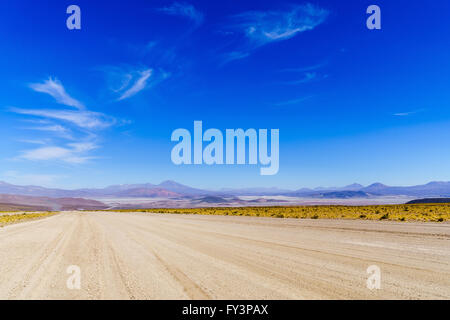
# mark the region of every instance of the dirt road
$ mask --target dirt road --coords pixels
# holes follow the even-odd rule
[[[274,299],[393,299],[426,298],[450,299],[450,224],[323,220],[302,220],[217,216],[165,215],[142,213],[91,213],[69,212],[39,220],[0,228],[0,299]],[[377,265],[381,272],[381,289],[368,290],[366,269],[371,265]],[[68,289],[66,279],[78,275],[66,273],[69,266],[78,266],[80,271],[80,289]]]

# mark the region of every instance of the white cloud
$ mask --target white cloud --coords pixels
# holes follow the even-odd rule
[[[87,152],[97,148],[97,146],[90,142],[81,142],[79,143],[75,143],[69,144],[65,147],[55,146],[47,146],[29,150],[23,151],[22,155],[18,158],[22,159],[39,161],[48,160],[55,160],[73,164],[80,164],[85,162],[93,158],[83,155]]]
[[[77,100],[71,97],[65,90],[61,82],[56,79],[49,78],[42,83],[38,83],[30,84],[30,87],[34,90],[38,92],[46,93],[52,96],[58,103],[74,107],[79,109],[83,109],[85,108],[83,104]]]
[[[290,10],[282,11],[251,11],[236,15],[231,18],[233,22],[229,28],[234,31],[233,33],[243,36],[247,41],[246,47],[237,51],[246,52],[250,52],[257,48],[273,42],[285,40],[292,38],[305,31],[312,30],[325,21],[329,14],[327,10],[318,7],[311,4],[291,6]],[[234,60],[248,56],[248,55],[241,54],[236,56]]]
[[[303,74],[303,77],[297,80],[295,80],[283,82],[284,84],[295,85],[307,83],[311,82],[316,81],[322,80],[328,78],[328,75],[321,75],[316,72],[307,72]]]
[[[112,91],[117,92],[117,93],[123,90],[127,87],[128,87],[130,83],[133,78],[132,74],[128,74],[130,73],[123,75],[122,79],[121,80],[120,87],[117,89],[112,89]]]
[[[174,2],[171,6],[158,9],[160,11],[170,15],[179,16],[185,17],[193,21],[197,27],[198,26],[201,25],[204,19],[204,14],[199,11],[192,5],[187,3]]]
[[[60,159],[66,157],[70,154],[70,150],[65,148],[53,146],[49,147],[43,147],[26,151],[24,151],[22,156],[20,157],[22,158],[30,160],[39,160]]]
[[[234,60],[237,60],[245,58],[249,56],[251,54],[248,52],[233,51],[228,53],[227,52],[224,56],[224,59],[222,63],[223,64],[225,64]]]
[[[392,115],[397,116],[407,116],[413,113],[411,112],[405,112],[401,113],[395,113]]]
[[[293,37],[299,33],[313,29],[325,21],[328,15],[328,11],[314,6],[310,4],[293,7],[290,11],[276,11],[258,12],[256,11],[244,13],[236,16],[236,18],[239,22],[238,25],[242,28],[241,31],[245,33],[246,37],[260,45],[275,41],[285,40]]]
[[[97,148],[97,145],[91,142],[80,142],[76,143],[72,143],[68,144],[73,150],[75,152],[85,152],[93,150]]]
[[[139,72],[139,78],[135,81],[133,85],[122,94],[118,100],[123,100],[130,97],[135,95],[141,91],[146,88],[148,79],[151,77],[152,73],[152,69],[148,69],[141,72]],[[130,82],[128,81],[127,85]],[[123,86],[122,89],[124,88]]]
[[[283,84],[295,85],[299,84],[308,83],[313,81],[317,81],[322,80],[328,78],[329,74],[320,74],[317,70],[322,68],[323,67],[327,64],[327,62],[323,62],[318,64],[302,67],[296,68],[290,68],[279,70],[283,72],[298,73],[302,73],[302,77],[300,79],[288,81],[283,82]]]
[[[52,132],[64,138],[69,139],[73,139],[72,134],[71,136],[70,130],[60,125],[46,125],[48,126],[33,127],[25,128],[28,129],[32,130],[43,131]]]
[[[27,139],[23,139],[21,140],[17,140],[20,142],[31,144],[45,145],[47,143],[43,140],[37,140]]]
[[[47,93],[54,97],[60,103],[78,108],[76,110],[72,109],[65,110],[55,109],[37,109],[11,108],[10,110],[18,114],[41,118],[39,119],[26,119],[25,121],[36,124],[35,126],[26,128],[25,129],[40,131],[46,133],[47,137],[42,137],[42,134],[34,136],[30,139],[21,140],[25,143],[39,145],[32,149],[24,150],[18,158],[21,159],[39,161],[56,161],[74,164],[81,164],[93,158],[88,154],[93,150],[98,148],[97,144],[93,142],[97,137],[97,131],[111,126],[117,123],[116,119],[101,113],[87,110],[82,104],[67,95],[62,85],[59,81],[50,79],[41,84],[34,84],[30,87],[37,91]],[[62,144],[59,140],[53,139],[55,137],[62,138],[71,142]],[[139,83],[134,86],[135,90],[139,89],[140,81]],[[51,133],[51,137],[47,136]]]
[[[81,110],[80,111],[66,110],[46,110],[28,109],[12,108],[11,111],[20,114],[29,115],[60,120],[68,122],[73,124],[81,128],[88,129],[103,129],[115,124],[115,119],[107,116],[101,113]]]
[[[107,73],[110,82],[113,83],[111,90],[115,93],[121,94],[117,100],[120,101],[134,96],[144,90],[156,85],[171,76],[171,74],[160,69],[157,70],[148,68],[142,71],[134,70],[126,70],[116,67],[110,67]],[[114,89],[114,87],[119,87],[118,89]]]
[[[419,113],[424,111],[424,109],[421,109],[417,110],[405,112],[394,113],[394,114],[392,115],[401,117],[408,116],[414,114]]]

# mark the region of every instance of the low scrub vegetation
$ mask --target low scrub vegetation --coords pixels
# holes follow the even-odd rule
[[[11,214],[5,213],[0,213],[0,227],[3,227],[4,225],[21,222],[29,220],[37,219],[46,217],[54,215],[59,213],[60,212],[55,212],[50,211],[46,212],[38,212],[34,213],[32,212],[16,214],[18,213]]]
[[[176,214],[224,215],[237,216],[251,216],[281,218],[316,219],[348,219],[371,220],[410,221],[441,222],[450,220],[450,204],[423,204],[417,205],[405,204],[403,205],[387,205],[353,206],[328,205],[312,206],[260,207],[224,207],[169,209],[162,208],[158,209],[141,209],[113,210],[111,211],[130,212],[146,212]]]

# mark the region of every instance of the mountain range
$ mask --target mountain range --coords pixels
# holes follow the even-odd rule
[[[384,196],[436,197],[450,197],[450,182],[431,182],[423,185],[409,186],[389,186],[379,183],[375,183],[368,186],[364,186],[356,183],[344,187],[326,188],[302,188],[297,190],[293,190],[274,188],[245,188],[235,189],[205,190],[191,187],[172,181],[165,181],[159,184],[143,183],[145,184],[130,184],[114,185],[103,188],[87,188],[71,190],[65,189],[49,188],[38,186],[20,186],[4,182],[0,182],[0,194],[58,198],[104,198],[108,197],[117,198],[175,198],[209,196],[284,196],[302,197],[323,198],[358,198]]]
[[[45,211],[76,210],[82,209],[85,210],[94,210],[107,209],[108,207],[103,203],[92,199],[74,198],[56,198],[32,196],[4,194],[0,194],[0,211]]]

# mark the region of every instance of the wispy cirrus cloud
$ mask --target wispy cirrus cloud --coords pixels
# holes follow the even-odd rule
[[[96,142],[98,131],[109,127],[117,123],[116,119],[99,112],[90,111],[86,107],[70,96],[65,90],[61,82],[50,78],[42,83],[30,85],[33,90],[51,95],[58,103],[77,108],[75,109],[39,109],[21,108],[11,107],[10,111],[21,115],[38,118],[39,119],[25,119],[25,121],[36,124],[35,126],[24,129],[39,131],[46,134],[47,138],[42,138],[41,135],[22,141],[28,144],[37,144],[40,146],[27,150],[23,150],[17,159],[40,161],[58,161],[73,164],[80,164],[94,158],[88,154],[99,147]]]
[[[54,133],[59,136],[66,139],[70,139],[70,140],[74,139],[72,135],[70,130],[60,125],[56,124],[52,125],[41,126],[29,127],[25,129],[34,130],[48,132]]]
[[[36,109],[32,109],[10,108],[11,111],[19,114],[35,116],[50,119],[61,120],[72,124],[80,128],[87,129],[103,129],[111,126],[116,123],[116,120],[101,113],[84,110],[82,111],[64,110],[42,109],[43,110]]]
[[[308,83],[316,81],[319,81],[328,78],[329,74],[320,74],[317,72],[306,72],[298,79],[287,81],[282,82],[283,84],[292,85],[296,85]]]
[[[23,151],[21,156],[18,158],[29,160],[54,160],[61,161],[72,164],[81,164],[93,158],[85,155],[89,151],[96,149],[98,146],[91,142],[80,142],[78,143],[74,143],[68,144],[64,147],[58,146],[46,146],[24,151]]]
[[[250,11],[239,14],[232,17],[232,22],[228,28],[232,31],[226,33],[237,35],[244,39],[247,43],[238,50],[234,50],[234,60],[246,57],[254,50],[270,43],[290,39],[305,31],[313,30],[325,21],[329,14],[329,11],[311,4],[291,6],[290,10],[278,11]],[[224,56],[231,61],[228,53]]]
[[[110,83],[110,90],[115,94],[119,95],[116,101],[121,101],[130,98],[170,77],[171,74],[160,69],[156,70],[150,68],[146,68],[142,70],[136,69],[113,67],[106,67],[104,69]]]
[[[421,109],[417,110],[405,112],[394,113],[393,116],[403,117],[411,115],[425,111],[423,110],[425,109]]]
[[[81,102],[73,98],[68,94],[63,86],[59,80],[50,78],[41,83],[33,83],[29,85],[33,90],[39,92],[48,94],[54,98],[58,103],[80,109],[84,109],[85,107]]]
[[[45,145],[46,143],[46,141],[45,140],[27,139],[20,139],[22,140],[17,140],[20,142],[30,144],[41,145]]]
[[[113,92],[119,93],[124,90],[128,87],[133,78],[133,75],[128,73],[126,74],[124,74],[121,80],[119,81],[121,81],[120,85],[117,89],[113,88],[112,89]]]
[[[321,73],[319,70],[326,66],[329,62],[324,62],[307,66],[293,68],[288,68],[280,70],[281,72],[288,73],[296,75],[300,74],[300,77],[295,78],[297,79],[282,82],[283,84],[294,85],[302,84],[322,80],[328,78],[329,75]]]
[[[118,100],[122,100],[126,99],[135,95],[146,88],[147,86],[148,81],[151,76],[153,71],[152,69],[150,69],[139,72],[139,76],[133,84],[127,89],[122,93]],[[125,89],[129,84],[132,78],[131,74],[126,74],[125,79],[125,81],[119,91],[121,91]]]
[[[178,16],[184,17],[189,19],[194,22],[196,26],[198,26],[202,24],[204,19],[204,14],[196,9],[194,6],[188,3],[184,2],[174,2],[172,5],[158,9],[158,11],[162,12],[169,15]]]
[[[223,58],[222,65],[232,61],[242,59],[247,57],[251,54],[249,52],[233,51],[223,55]]]
[[[329,77],[329,75],[319,71],[329,63],[325,61],[320,63],[304,66],[303,67],[287,68],[279,70],[279,71],[284,73],[288,73],[295,76],[296,78],[291,80],[283,81],[282,80],[281,84],[294,85],[302,84],[325,79]]]

